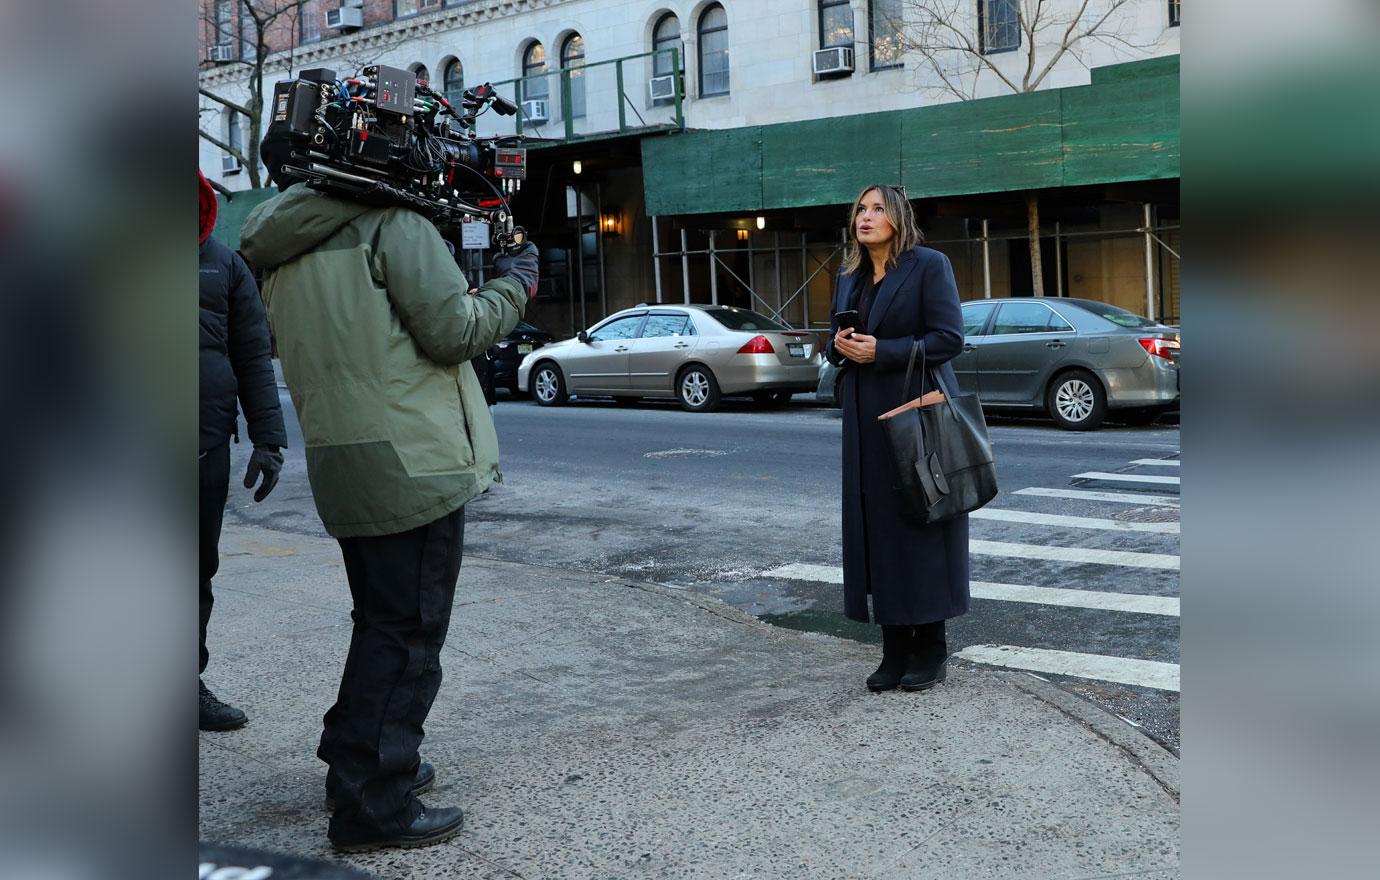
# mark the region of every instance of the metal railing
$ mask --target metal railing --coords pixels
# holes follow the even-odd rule
[[[490,111],[480,117],[476,127],[480,136],[522,135],[564,142],[683,128],[683,76],[679,48],[670,48],[492,83],[501,95],[519,105],[518,115],[504,118]],[[662,92],[655,96],[651,92],[654,77]],[[656,74],[667,69],[667,64],[657,65],[658,58],[669,60],[669,73]]]

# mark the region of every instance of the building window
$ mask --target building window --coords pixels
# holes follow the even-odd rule
[[[419,63],[414,63],[409,69],[414,75],[418,81],[430,84],[430,77],[429,70],[425,64]]]
[[[853,18],[850,0],[819,0],[819,26],[820,48],[852,47],[854,43]]]
[[[443,92],[446,99],[458,108],[464,91],[463,67],[459,59],[453,59],[443,68]]]
[[[227,109],[224,114],[225,122],[225,140],[228,145],[238,152],[243,153],[241,123],[240,114]],[[238,173],[242,167],[237,157],[232,153],[226,152],[222,162],[222,174],[229,174]]]
[[[319,0],[306,0],[299,6],[300,22],[300,43],[305,44],[319,41],[321,37],[322,13]]]
[[[233,23],[234,4],[236,0],[216,0],[215,4],[213,25],[214,29],[214,43],[218,46],[229,46],[233,44],[235,35]]]
[[[394,0],[394,18],[398,19],[417,15],[420,10],[420,5],[419,0]]]
[[[546,72],[546,66],[544,46],[539,41],[533,41],[524,52],[522,66],[522,75],[524,79],[522,86],[523,100],[533,99],[542,100],[549,100],[549,84],[546,77],[541,75]]]
[[[680,66],[684,67],[683,47],[681,40],[678,18],[674,13],[666,13],[657,22],[653,31],[653,51],[658,53],[654,55],[653,76],[665,76],[673,73],[673,67],[671,53],[664,50],[675,49],[680,50]]]
[[[1169,18],[1169,25],[1173,28],[1181,25],[1181,12],[1180,8],[1181,4],[1180,0],[1169,0],[1168,4]]]
[[[869,25],[870,69],[879,70],[894,68],[902,66],[902,0],[869,0]]]
[[[239,25],[240,47],[240,59],[251,61],[257,57],[257,26],[252,16],[241,10]]]
[[[699,53],[699,92],[701,96],[726,95],[730,92],[728,30],[726,13],[721,5],[715,4],[706,9],[700,17],[698,31]]]
[[[980,51],[985,55],[1017,50],[1021,44],[1021,24],[1017,0],[979,0],[978,7]]]
[[[571,111],[572,118],[581,118],[585,116],[585,97],[583,73],[582,69],[585,63],[585,49],[583,39],[578,33],[573,33],[562,42],[560,54],[562,69],[566,71],[570,81]]]

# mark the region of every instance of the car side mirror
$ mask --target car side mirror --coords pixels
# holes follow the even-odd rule
[[[577,335],[578,341],[585,344],[589,344],[590,340],[589,333],[585,330],[580,330]]]

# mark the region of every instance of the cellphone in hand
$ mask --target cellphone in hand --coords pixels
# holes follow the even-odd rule
[[[840,331],[844,329],[858,329],[860,321],[859,311],[852,309],[838,312],[834,316],[837,326]]]

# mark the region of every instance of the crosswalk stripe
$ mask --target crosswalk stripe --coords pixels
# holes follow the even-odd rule
[[[1138,459],[1131,462],[1132,465],[1158,466],[1173,467],[1177,467],[1181,466],[1181,460],[1161,459]]]
[[[1024,647],[996,645],[974,645],[961,650],[954,656],[972,662],[1037,672],[1113,682],[1176,692],[1180,691],[1180,676],[1178,664],[1137,659]]]
[[[1077,548],[975,540],[969,540],[970,552],[976,554],[1063,562],[1105,564],[1145,568],[1178,570],[1181,566],[1178,555]]]
[[[1180,599],[1173,597],[1164,597],[1059,588],[1053,588],[974,581],[969,585],[972,598],[988,600],[1021,602],[1025,603],[1172,616],[1179,616]],[[843,580],[841,567],[794,563],[765,572],[762,576],[820,583],[841,584]]]
[[[971,513],[970,517],[987,520],[1048,526],[1131,532],[1141,532],[1176,535],[1180,533],[1180,524],[1176,522],[1124,522],[1118,520],[1049,514],[1001,509],[985,508]]]
[[[1177,496],[1166,496],[1126,493],[1089,491],[1085,490],[1030,487],[1014,491],[1011,494],[1106,502],[1175,507],[1180,506]]]
[[[1179,485],[1181,481],[1178,476],[1166,476],[1112,473],[1102,472],[1086,472],[1074,475],[1072,479],[1084,479],[1123,482],[1171,485]]]

